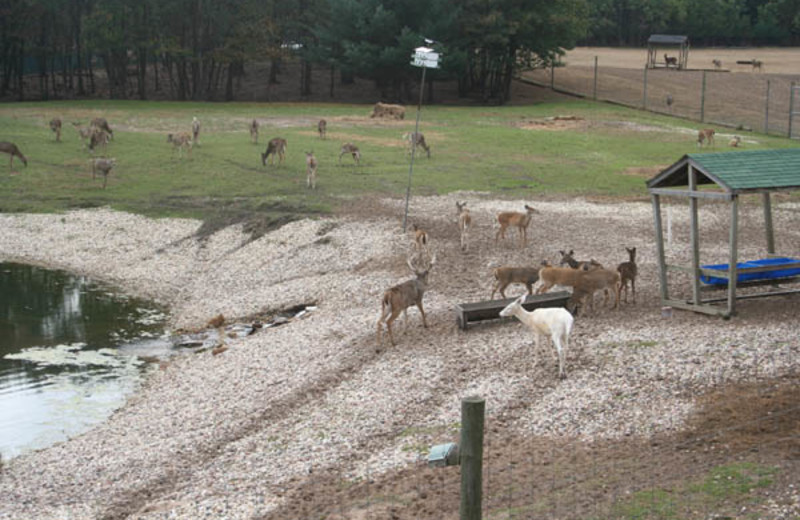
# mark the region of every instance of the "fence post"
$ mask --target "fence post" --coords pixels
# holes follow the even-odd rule
[[[764,134],[768,136],[769,130],[769,113],[770,91],[770,81],[768,78],[766,85],[766,94],[765,113]]]
[[[706,71],[703,71],[702,82],[701,96],[700,119],[701,122],[704,122],[704,110],[706,90]]]
[[[460,452],[461,480],[460,520],[481,520],[482,512],[482,467],[483,447],[485,400],[478,396],[472,396],[462,399]]]
[[[790,85],[789,113],[788,132],[788,138],[792,139],[792,128],[794,112],[795,83],[793,80]]]
[[[644,69],[643,86],[643,109],[646,110],[647,108],[647,77],[648,67],[646,64]]]
[[[554,90],[554,78],[555,62],[551,63],[551,79],[550,84],[551,90]]]
[[[597,92],[598,70],[598,56],[594,56],[594,71],[593,94],[593,99],[597,101]]]

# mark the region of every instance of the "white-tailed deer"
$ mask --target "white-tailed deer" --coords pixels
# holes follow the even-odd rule
[[[92,167],[93,179],[96,179],[96,174],[98,171],[102,174],[104,178],[103,189],[107,188],[106,187],[108,175],[112,169],[115,165],[116,158],[96,158],[92,160]]]
[[[60,142],[61,139],[62,121],[60,118],[55,118],[50,121],[50,128],[56,135],[56,142]]]
[[[317,127],[319,135],[321,139],[325,139],[326,137],[327,127],[327,123],[325,119],[321,119],[318,123]]]
[[[468,244],[468,233],[472,223],[470,212],[466,207],[466,202],[462,203],[456,202],[458,223],[460,234],[460,242],[462,251],[466,251]]]
[[[412,263],[412,258],[407,259],[407,264],[416,277],[391,288],[384,292],[381,303],[381,315],[377,323],[377,339],[379,348],[382,343],[382,333],[384,321],[390,338],[391,344],[395,346],[391,325],[403,311],[405,319],[407,325],[407,308],[415,304],[422,315],[423,326],[427,328],[427,322],[422,302],[424,294],[428,287],[428,276],[436,261],[436,255],[428,262],[422,262],[420,254],[418,265]]]
[[[619,272],[605,269],[597,269],[589,271],[576,270],[579,275],[577,282],[573,285],[573,292],[570,298],[568,305],[574,306],[576,315],[581,307],[585,306],[588,300],[588,308],[593,310],[593,299],[595,292],[603,289],[606,293],[604,301],[607,305],[608,293],[604,290],[608,289],[613,290],[615,297],[614,309],[618,309],[620,295],[621,277]],[[540,276],[544,275],[540,271]]]
[[[73,127],[78,131],[81,140],[88,140],[94,131],[95,130],[93,126],[89,125],[85,127],[81,126],[81,124],[76,122],[72,122]]]
[[[617,271],[619,272],[621,279],[621,291],[624,290],[625,294],[625,301],[627,304],[628,290],[628,282],[630,282],[633,299],[633,303],[636,303],[635,282],[638,272],[636,261],[636,248],[629,248],[625,247],[625,248],[629,255],[629,261],[621,263],[617,266]]]
[[[89,151],[93,154],[95,149],[99,146],[103,147],[103,151],[105,154],[106,147],[109,142],[109,134],[101,128],[97,127],[90,127],[91,131],[89,138],[88,147]]]
[[[279,165],[283,163],[288,145],[286,139],[278,137],[269,140],[266,151],[261,154],[262,160],[262,165],[266,166],[268,157],[271,165],[274,164],[274,158],[277,154],[279,162]]]
[[[753,58],[752,63],[752,69],[753,71],[757,70],[760,71],[762,70],[763,62],[759,60]]]
[[[729,146],[733,147],[737,147],[737,148],[741,146],[742,140],[740,136],[736,135],[729,141]]]
[[[526,204],[525,207],[526,213],[514,212],[502,212],[497,214],[497,219],[500,227],[496,234],[495,240],[496,246],[499,238],[505,239],[505,231],[510,226],[518,228],[520,235],[523,247],[525,247],[527,239],[527,228],[530,223],[532,215],[539,212]]]
[[[423,148],[426,152],[428,158],[430,158],[430,148],[427,144],[425,140],[424,134],[420,132],[412,132],[406,133],[403,137],[409,144],[409,154],[415,145]]]
[[[249,130],[252,144],[258,144],[259,128],[259,124],[257,120],[253,119],[250,125]]]
[[[109,125],[106,119],[101,117],[98,117],[91,120],[90,125],[100,129],[104,131],[113,139],[114,135],[112,130]]]
[[[14,169],[13,168],[13,159],[15,156],[20,158],[20,159],[27,168],[27,161],[26,157],[22,154],[18,147],[13,143],[3,141],[5,142],[0,142],[0,152],[6,153],[10,155],[10,168]]]
[[[179,157],[180,159],[185,148],[190,159],[193,145],[193,142],[190,134],[183,132],[185,133],[172,134],[168,134],[167,138],[167,142],[173,144],[173,155],[177,148]]]
[[[667,69],[671,66],[678,68],[677,67],[677,57],[672,57],[668,56],[665,52],[664,58],[665,56],[665,62]]]
[[[559,267],[567,266],[573,269],[589,270],[604,267],[600,263],[593,259],[586,261],[577,261],[574,257],[574,250],[570,250],[569,252],[564,252],[563,250],[559,250],[559,252],[562,256],[559,262]]]
[[[414,232],[414,247],[418,254],[428,253],[428,246],[429,238],[427,232],[421,228],[415,223],[411,226]]]
[[[493,275],[496,281],[495,282],[489,299],[493,301],[495,293],[499,291],[502,298],[506,298],[504,291],[511,283],[525,284],[529,295],[533,295],[533,286],[539,279],[539,267],[500,267],[493,270]]]
[[[341,164],[341,159],[345,154],[351,154],[357,165],[360,165],[360,158],[361,156],[359,148],[355,145],[351,143],[346,143],[342,145],[339,157],[339,164]]]
[[[697,142],[697,147],[702,147],[705,141],[706,146],[714,146],[715,129],[702,129],[698,131]]]
[[[307,187],[315,190],[316,184],[316,173],[318,164],[316,158],[314,157],[313,152],[305,152],[306,157],[307,171]]]
[[[195,144],[199,144],[200,123],[198,119],[195,117],[193,117],[192,126],[192,139]]]
[[[518,319],[534,333],[537,352],[539,349],[540,337],[548,337],[552,340],[558,359],[558,377],[563,380],[566,376],[564,367],[565,363],[565,356],[569,343],[569,338],[574,321],[573,316],[563,308],[539,308],[529,312],[522,307],[527,296],[523,295],[500,311],[500,316],[505,317],[514,316]]]
[[[712,59],[712,62],[714,66],[717,70],[721,69],[722,65],[722,64],[721,60],[717,59]]]

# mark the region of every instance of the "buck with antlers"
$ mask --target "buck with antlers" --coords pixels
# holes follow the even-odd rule
[[[525,206],[526,213],[516,212],[502,212],[497,214],[497,219],[500,227],[496,234],[495,240],[496,246],[499,238],[505,239],[505,231],[510,226],[518,228],[522,242],[524,248],[527,240],[527,229],[530,223],[532,215],[539,212],[526,204]]]
[[[460,242],[462,251],[466,251],[467,247],[468,232],[470,227],[471,227],[472,221],[469,209],[466,208],[466,202],[460,203],[456,201],[458,224],[460,235]]]
[[[428,262],[422,261],[422,255],[417,255],[418,262],[416,266],[412,261],[414,257],[408,259],[407,264],[416,277],[393,287],[384,292],[381,304],[381,315],[377,323],[377,336],[378,346],[382,346],[382,336],[384,322],[392,345],[395,345],[391,326],[402,311],[408,324],[407,309],[415,304],[422,315],[423,326],[427,328],[427,322],[422,302],[424,294],[428,287],[428,276],[436,261],[436,255]]]

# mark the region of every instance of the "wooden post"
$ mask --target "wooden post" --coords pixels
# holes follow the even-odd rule
[[[668,298],[668,293],[666,267],[661,214],[660,199],[659,195],[653,194],[651,196],[654,214],[657,252],[657,257],[659,268],[659,276],[661,288],[661,293],[662,305]]]
[[[766,92],[765,113],[764,134],[768,136],[769,130],[769,113],[770,91],[770,81],[768,78],[766,85]]]
[[[699,242],[698,209],[698,198],[690,195],[691,246],[692,250],[692,298],[695,305],[700,304],[700,292],[699,269],[700,265]],[[697,175],[696,170],[689,164],[689,190],[693,192],[697,190]]]
[[[788,138],[792,139],[792,130],[794,111],[795,84],[792,80],[790,87],[789,113],[788,130]]]
[[[643,109],[646,110],[647,108],[647,78],[648,68],[646,65],[644,69],[643,86]]]
[[[763,204],[766,236],[767,248],[767,252],[771,255],[775,253],[774,234],[772,218],[772,214],[770,192],[763,193]]]
[[[482,512],[482,467],[484,424],[485,400],[477,395],[462,399],[460,452],[461,482],[460,520],[481,520]]]
[[[554,90],[554,76],[555,64],[553,61],[551,64],[551,79],[550,84],[551,90]]]
[[[706,71],[703,71],[702,82],[701,97],[700,118],[701,122],[704,122],[704,108],[705,104],[706,86]]]
[[[727,317],[733,316],[735,312],[736,300],[736,291],[738,272],[737,273],[738,251],[738,245],[737,241],[738,235],[738,195],[733,195],[731,202],[731,209],[730,246],[729,271],[728,288],[728,299],[727,303],[728,308]]]
[[[597,92],[598,70],[598,56],[594,56],[594,70],[593,93],[593,99],[596,100],[597,98]]]

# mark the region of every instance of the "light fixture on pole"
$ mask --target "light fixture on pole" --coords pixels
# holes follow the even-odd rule
[[[421,106],[424,92],[425,74],[427,68],[438,68],[439,53],[428,47],[418,47],[412,55],[411,65],[422,68],[422,78],[420,86],[420,93],[417,111],[415,129],[414,133],[411,138],[412,142],[411,159],[410,163],[404,214],[403,227],[404,233],[407,229],[408,211],[412,173],[418,134]],[[426,38],[425,43],[433,43],[433,41]]]

